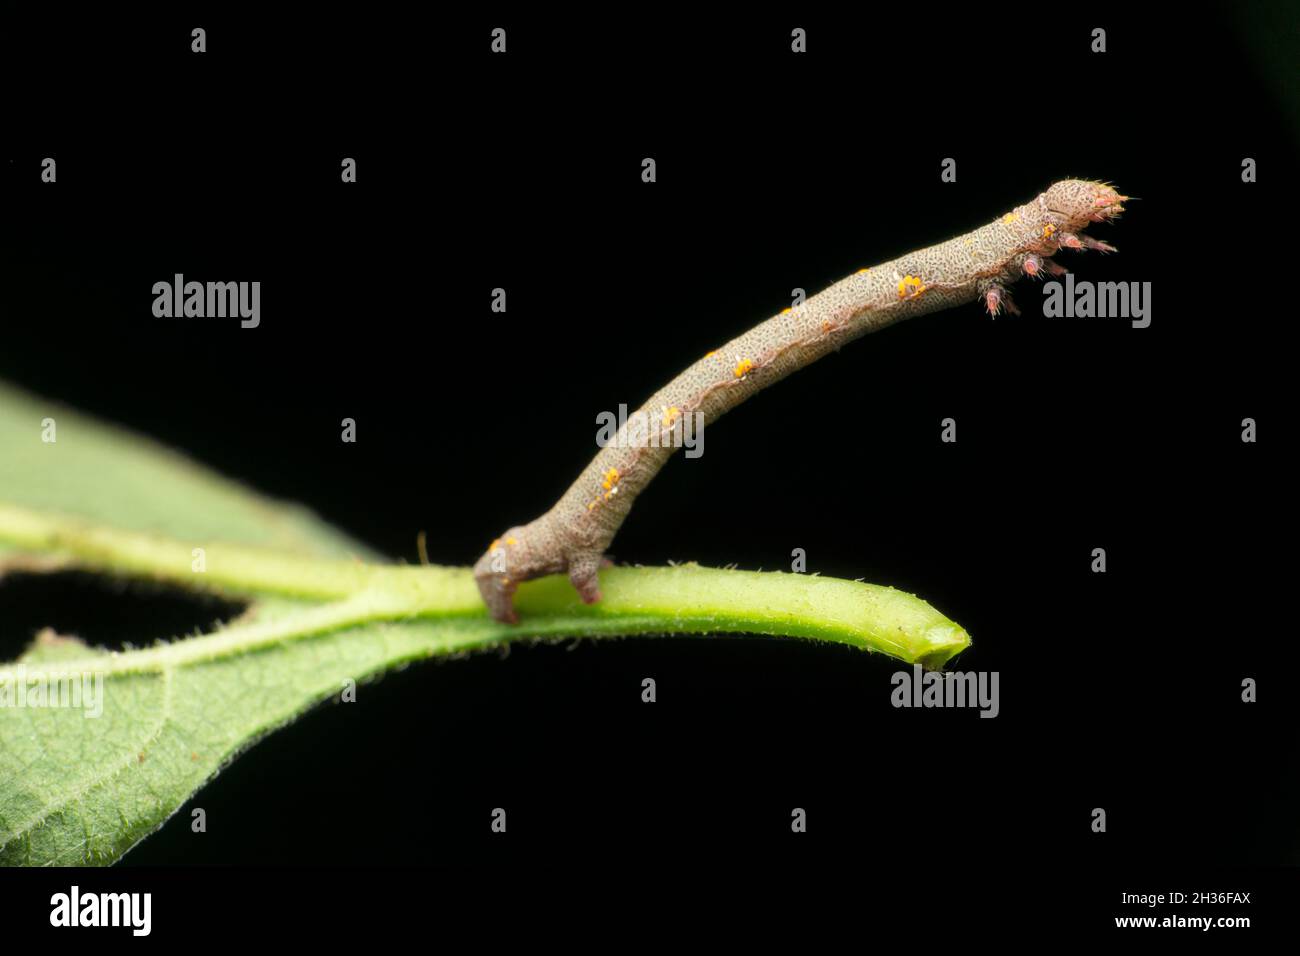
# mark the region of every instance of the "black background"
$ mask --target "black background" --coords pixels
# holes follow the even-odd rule
[[[695,861],[758,858],[798,872],[845,867],[864,883],[904,869],[971,888],[1077,885],[1102,917],[1138,873],[1300,861],[1290,626],[1282,399],[1289,366],[1295,106],[1269,77],[1270,58],[1295,53],[1261,8],[1174,18],[1064,9],[955,15],[919,8],[897,11],[562,15],[242,21],[197,14],[135,24],[79,21],[7,32],[16,114],[5,138],[0,377],[154,436],[269,494],[301,501],[380,552],[411,563],[423,528],[433,562],[470,564],[498,531],[544,512],[594,453],[595,414],[637,404],[696,357],[845,274],[979,226],[1064,177],[1107,179],[1136,199],[1119,222],[1092,230],[1121,252],[1060,255],[1080,279],[1152,282],[1152,324],[1042,318],[1040,290],[1024,280],[1013,291],[1025,315],[992,321],[974,304],[884,330],[796,375],[707,429],[702,459],[674,458],[636,507],[612,547],[618,561],[789,569],[792,548],[806,549],[810,570],[914,591],[967,628],[975,642],[955,667],[1001,673],[1001,715],[891,708],[892,661],[837,646],[758,638],[636,639],[539,646],[410,668],[363,687],[356,705],[325,705],[240,758],[123,863],[550,865],[690,869]],[[211,617],[210,605],[153,620],[159,634],[103,626],[105,596],[81,581],[64,594],[0,589],[0,628],[7,657],[50,619],[102,643],[164,636]],[[172,276],[262,281],[262,324],[153,318],[151,285]],[[488,53],[488,31],[508,27],[509,54]],[[809,29],[809,54],[789,53],[790,27]],[[191,26],[208,28],[208,54],[189,53]],[[209,833],[189,832],[189,805],[206,808]],[[489,833],[490,810],[508,808],[508,836]],[[58,159],[58,184],[39,183],[41,157]],[[339,183],[341,157],[358,159],[358,184]],[[1089,53],[1092,26],[1108,28],[1108,53]],[[789,832],[794,806],[808,809],[809,833]],[[1242,678],[1259,680],[1259,703],[1240,702]],[[339,442],[341,418],[357,419],[358,443]],[[1259,443],[1240,442],[1242,418],[1258,420]],[[1091,833],[1091,808],[1107,808],[1108,832]],[[1240,182],[1245,156],[1258,159],[1259,183]],[[1090,572],[1092,548],[1106,548],[1108,573]],[[508,313],[488,309],[496,286],[508,289]],[[640,181],[644,156],[657,159],[658,183]],[[957,419],[958,443],[938,440],[946,416]],[[658,703],[639,700],[645,676],[657,679]],[[940,182],[943,158],[957,159],[957,183]]]

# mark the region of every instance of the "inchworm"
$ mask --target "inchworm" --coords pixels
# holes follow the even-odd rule
[[[1023,275],[1063,274],[1065,270],[1048,257],[1062,248],[1114,251],[1112,247],[1080,233],[1088,224],[1108,220],[1123,211],[1124,197],[1107,184],[1070,179],[1058,182],[1027,204],[974,231],[853,274],[707,354],[650,398],[633,419],[652,421],[654,431],[629,442],[625,424],[614,441],[603,448],[550,511],[526,525],[511,528],[493,542],[475,567],[476,582],[493,618],[515,622],[512,596],[519,581],[565,571],[586,604],[600,600],[598,573],[605,552],[635,500],[681,443],[673,439],[685,416],[700,413],[707,424],[759,391],[854,339],[901,320],[981,299],[994,317],[1002,308],[1018,313],[1005,287]]]

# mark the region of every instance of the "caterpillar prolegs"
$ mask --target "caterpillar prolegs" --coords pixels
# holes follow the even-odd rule
[[[1111,246],[1082,234],[1084,227],[1116,217],[1127,199],[1107,184],[1080,180],[1059,181],[1030,202],[969,233],[859,271],[764,322],[701,358],[652,396],[596,456],[556,504],[537,520],[508,530],[491,544],[475,566],[476,583],[493,618],[514,623],[513,595],[519,581],[565,571],[584,602],[600,600],[598,573],[605,552],[636,498],[676,450],[685,418],[710,423],[750,396],[852,340],[896,322],[980,299],[990,314],[1016,310],[1006,287],[1022,276],[1060,275],[1066,271],[1049,257],[1061,249],[1115,251]],[[635,421],[643,424],[634,435],[628,431]]]

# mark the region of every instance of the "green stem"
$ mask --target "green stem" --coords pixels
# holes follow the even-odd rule
[[[687,565],[664,568],[606,568],[599,573],[604,599],[592,606],[582,604],[564,577],[553,576],[523,583],[515,597],[522,623],[513,627],[488,620],[470,568],[389,566],[303,557],[244,546],[186,542],[88,524],[76,519],[0,505],[0,541],[87,569],[152,576],[192,587],[200,582],[240,594],[272,594],[331,601],[279,621],[252,619],[211,634],[82,664],[88,669],[112,672],[146,671],[223,657],[372,622],[436,618],[463,619],[437,653],[450,653],[486,643],[528,638],[735,632],[802,637],[834,641],[937,668],[970,644],[965,631],[921,599],[891,588],[809,575],[710,569]],[[205,572],[192,569],[193,547],[204,547]],[[75,669],[75,662],[61,661],[60,669]]]
[[[184,542],[95,524],[80,519],[0,504],[0,539],[29,551],[67,558],[80,565],[149,576],[190,586],[205,584],[227,587],[235,591],[278,594],[310,599],[333,599],[345,597],[367,586],[377,573],[389,573],[402,569],[345,561],[303,557],[259,548],[205,541]],[[204,572],[194,571],[195,548],[203,549]]]

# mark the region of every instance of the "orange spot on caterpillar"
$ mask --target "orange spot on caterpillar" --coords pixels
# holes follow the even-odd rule
[[[708,358],[713,356],[717,354],[717,350],[711,350],[705,354],[704,358]]]
[[[822,330],[825,332],[829,332],[833,327],[832,323],[828,321],[823,321],[821,324]]]
[[[506,544],[509,546],[514,546],[518,543],[517,539],[512,536],[506,538]]]
[[[743,377],[754,368],[754,364],[750,359],[746,358],[739,361],[733,371],[734,377],[738,379]]]
[[[1055,233],[1056,229],[1055,225],[1048,223],[1050,224],[1045,225],[1043,231],[1043,238],[1050,238]]]
[[[666,427],[670,427],[681,414],[680,408],[677,406],[663,408],[662,426]]]
[[[899,299],[914,298],[919,295],[927,288],[922,282],[920,278],[910,275],[906,275],[897,285]]]
[[[792,312],[792,308],[788,307],[782,309],[780,313],[781,314],[783,315]]]
[[[602,484],[605,489],[611,489],[618,479],[620,474],[617,469],[611,467],[605,474]]]
[[[1018,213],[1010,212],[1003,216],[1002,220],[1004,224],[1009,224],[1013,223],[1019,219]]]
[[[872,270],[869,268],[863,268],[858,270],[855,274],[860,275],[869,273]]]
[[[490,543],[488,550],[492,551],[497,549],[500,543],[500,539],[496,538]]]

